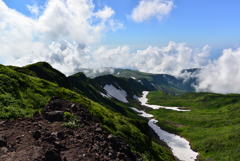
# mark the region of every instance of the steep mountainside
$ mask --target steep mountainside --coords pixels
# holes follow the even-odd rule
[[[124,115],[120,112],[109,107],[112,105],[105,106],[101,102],[97,103],[87,98],[79,92],[64,88],[52,82],[40,78],[35,75],[30,74],[13,70],[13,67],[7,67],[0,64],[0,119],[13,119],[29,117],[32,118],[33,114],[39,113],[51,98],[55,96],[62,99],[71,101],[79,104],[83,107],[89,110],[94,119],[100,122],[102,128],[110,133],[123,139],[127,143],[128,143],[132,151],[138,154],[146,160],[174,160],[170,152],[167,148],[156,143],[156,140],[152,136],[151,130],[149,128],[146,120],[142,120],[139,116],[122,104],[116,103],[119,108],[121,107],[124,112]],[[24,135],[21,139],[26,140],[29,135]],[[7,149],[1,148],[4,152],[8,152],[8,146]],[[15,123],[8,125],[14,128]],[[74,121],[69,123],[71,126],[76,121]],[[29,125],[31,129],[32,124]],[[37,71],[41,73],[43,71]],[[7,127],[4,123],[4,127]],[[28,123],[34,122],[30,121]]]
[[[19,72],[21,72],[25,74],[41,78],[57,84],[60,86],[67,87],[69,87],[69,83],[66,76],[62,73],[59,71],[55,69],[49,64],[45,62],[39,62],[37,63],[31,64],[23,67],[19,67],[9,66],[13,69]]]
[[[115,77],[110,75],[93,79],[86,77],[85,74],[81,73],[77,73],[68,77],[67,77],[62,73],[59,71],[55,69],[49,64],[45,62],[40,62],[34,64],[28,65],[24,67],[10,67],[13,69],[19,72],[44,79],[58,84],[60,86],[68,88],[82,94],[95,101],[100,102],[105,104],[103,105],[111,104],[111,108],[112,107],[116,106],[115,107],[119,109],[116,104],[115,106],[109,102],[109,98],[111,98],[111,96],[107,97],[105,97],[107,93],[105,89],[104,88],[105,85],[109,84],[109,85],[113,82],[117,88],[124,88],[124,89],[127,93],[126,92],[127,97],[125,103],[128,103],[127,99],[133,99],[133,96],[139,96],[143,90],[150,90],[154,88],[147,88],[135,80],[133,79],[128,79],[119,77]]]
[[[127,101],[136,98],[136,97],[141,95],[143,90],[149,90],[149,89],[142,85],[142,84],[131,78],[126,78],[116,77],[112,75],[104,75],[106,76],[101,76],[94,79],[94,83],[95,82],[100,85],[104,90],[105,88],[105,94],[109,94],[107,90],[106,89],[107,86],[112,86],[116,90],[120,90],[126,93],[126,97],[125,95]]]

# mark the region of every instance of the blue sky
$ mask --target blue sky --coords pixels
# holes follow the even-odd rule
[[[170,41],[183,42],[196,47],[208,44],[215,49],[219,49],[238,46],[240,42],[240,19],[239,21],[240,13],[240,0],[201,0],[197,1],[189,0],[174,0],[174,7],[171,13],[161,21],[158,21],[155,17],[141,23],[137,23],[128,18],[134,7],[138,4],[138,0],[123,0],[119,1],[113,0],[94,0],[94,4],[96,5],[96,9],[101,8],[106,5],[110,6],[115,12],[115,18],[123,24],[125,28],[112,32],[108,32],[103,38],[101,43],[115,46],[128,44],[136,47],[137,48],[143,48],[149,45],[153,45],[166,44]],[[25,5],[31,4],[30,5],[34,4],[43,5],[47,1],[41,0],[4,0],[7,5],[28,16],[32,16]]]
[[[182,69],[193,68],[201,68],[203,69],[199,77],[199,91],[207,91],[225,93],[240,93],[240,86],[235,86],[240,83],[240,0],[47,0],[0,0],[0,64],[21,66],[40,61],[44,61],[48,62],[55,68],[68,75],[79,72],[79,68],[85,68],[102,69],[103,67],[124,68],[136,69],[140,71],[154,73],[165,73],[174,75],[178,75]]]

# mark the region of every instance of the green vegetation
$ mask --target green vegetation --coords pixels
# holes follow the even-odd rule
[[[189,112],[179,112],[162,109],[158,110],[152,110],[150,113],[154,114],[159,121],[159,125],[164,129],[178,134],[185,137],[191,142],[192,148],[196,151],[200,152],[201,160],[210,159],[208,160],[223,161],[234,161],[239,160],[240,156],[239,152],[240,148],[239,141],[240,143],[240,95],[236,94],[223,95],[219,94],[207,93],[190,93],[178,96],[168,95],[160,91],[155,91],[150,93],[148,97],[150,102],[150,104],[154,104],[168,106],[186,107],[192,110]]]
[[[39,78],[35,76],[30,76],[12,69],[14,67],[8,67],[0,65],[0,119],[15,119],[21,117],[31,117],[35,112],[40,112],[50,99],[54,96],[77,103],[81,104],[89,110],[102,124],[102,126],[113,134],[124,138],[127,143],[131,146],[132,150],[140,154],[145,160],[149,160],[168,161],[175,160],[171,154],[170,150],[157,144],[149,138],[148,130],[147,121],[143,120],[130,110],[126,113],[131,117],[127,117],[119,113],[89,99],[76,92],[70,90],[65,88],[60,87],[56,84]],[[77,125],[76,118],[70,114],[65,112],[65,118],[71,123],[70,127]],[[118,106],[121,107],[122,106],[119,102]],[[128,107],[123,106],[123,110]]]
[[[59,71],[55,69],[49,64],[45,62],[39,62],[37,63],[31,64],[23,67],[19,67],[9,66],[13,69],[19,72],[29,75],[44,79],[55,83],[59,85],[60,86],[65,87],[69,87],[69,84],[67,78],[64,74]]]
[[[64,112],[64,126],[72,129],[80,127],[80,121],[78,117],[74,115],[69,112]]]

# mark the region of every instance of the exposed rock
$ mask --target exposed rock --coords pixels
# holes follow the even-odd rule
[[[38,129],[37,131],[33,132],[32,137],[33,135],[33,139],[34,137],[37,141],[40,137],[41,139],[41,133]]]
[[[97,161],[101,160],[108,161],[141,161],[141,159],[132,153],[131,150],[127,144],[123,142],[121,138],[114,136],[101,128],[101,124],[93,120],[95,120],[88,110],[81,105],[57,99],[52,99],[46,107],[42,115],[37,115],[33,118],[29,119],[20,119],[12,121],[3,122],[0,128],[0,161],[5,161],[6,159],[10,161],[23,161],[27,160],[34,161]],[[82,126],[72,129],[63,126],[64,122],[62,122],[65,109],[79,118]]]
[[[95,130],[97,132],[102,132],[102,129],[100,127]]]
[[[45,113],[45,117],[48,121],[52,122],[57,121],[63,121],[64,119],[64,112],[62,111],[50,111],[52,112],[47,112]]]
[[[8,145],[7,144],[5,137],[1,136],[0,137],[0,147],[4,147]]]
[[[53,149],[49,150],[45,153],[45,161],[62,161],[61,156],[60,158],[60,153]]]
[[[57,135],[58,139],[62,140],[63,139],[65,138],[65,133],[62,131],[58,132]]]
[[[2,155],[8,152],[8,149],[6,147],[2,147],[1,149],[0,147],[0,155]]]

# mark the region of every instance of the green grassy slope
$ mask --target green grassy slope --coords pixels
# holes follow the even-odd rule
[[[132,111],[127,107],[123,105],[118,102],[112,101],[108,99],[103,97],[100,93],[103,89],[100,86],[99,82],[97,82],[91,79],[86,77],[83,73],[78,73],[71,76],[67,77],[62,73],[59,71],[55,69],[49,64],[45,62],[40,62],[32,64],[22,67],[18,67],[10,66],[10,68],[15,70],[15,71],[23,73],[32,76],[44,79],[57,84],[61,87],[64,87],[74,91],[84,96],[109,108],[124,115],[129,117],[133,113],[129,112]]]
[[[235,161],[239,160],[240,156],[239,149],[240,151],[240,143],[239,145],[240,137],[240,95],[236,94],[223,95],[219,94],[207,93],[191,93],[179,96],[167,95],[160,91],[156,91],[150,93],[148,97],[151,104],[155,104],[169,106],[187,107],[193,111],[189,112],[179,112],[161,109],[159,110],[151,111],[152,115],[153,113],[159,121],[159,125],[164,129],[181,135],[190,140],[192,146],[194,150],[200,152],[201,156],[201,160],[207,159],[217,161]]]
[[[78,73],[68,77],[69,83],[70,81],[70,88],[78,93],[79,93],[91,99],[108,108],[123,115],[127,117],[132,117],[132,112],[127,105],[118,101],[111,99],[111,100],[102,96],[100,93],[100,92],[104,93],[105,92],[101,84],[104,84],[104,82],[100,81],[98,81],[88,78],[82,73]]]
[[[9,66],[13,69],[19,72],[21,72],[25,74],[41,78],[55,83],[61,86],[65,87],[69,87],[69,83],[66,76],[62,73],[59,71],[55,69],[49,64],[45,62],[39,62],[37,63],[31,64],[23,67],[19,67]]]
[[[51,98],[51,97],[55,96],[81,104],[90,110],[91,113],[101,122],[103,127],[110,131],[112,133],[125,139],[129,143],[133,150],[141,155],[147,160],[170,160],[168,161],[174,160],[169,150],[157,144],[148,137],[148,132],[147,122],[143,120],[139,117],[132,111],[131,118],[124,116],[119,113],[113,111],[87,98],[76,92],[60,87],[56,84],[42,79],[24,74],[16,71],[11,68],[0,65],[0,119],[15,119],[21,117],[31,117],[34,113],[42,110],[45,105]]]

